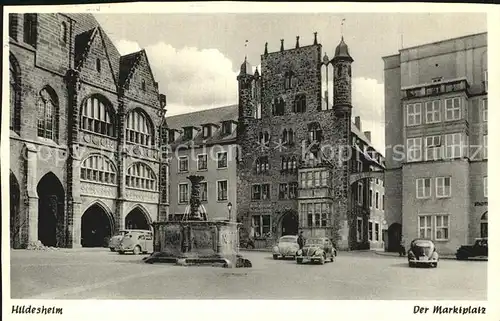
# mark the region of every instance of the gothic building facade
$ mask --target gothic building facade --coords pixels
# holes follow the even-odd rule
[[[154,79],[145,50],[122,56],[92,15],[88,14],[9,14],[10,78],[10,217],[11,247],[22,248],[31,242],[39,240],[45,245],[59,247],[106,246],[106,241],[115,231],[125,228],[148,228],[152,221],[167,219],[168,211],[168,169],[163,162],[160,151],[167,138],[162,126],[164,121],[165,96],[159,93],[158,84]]]
[[[267,45],[261,59],[261,73],[253,70],[246,58],[237,77],[239,85],[239,99],[237,140],[240,148],[237,171],[237,188],[238,218],[249,235],[254,235],[256,247],[268,247],[281,235],[297,234],[298,230],[303,230],[306,236],[325,236],[333,239],[340,249],[357,249],[370,247],[368,234],[370,225],[369,194],[370,184],[354,184],[355,182],[368,180],[366,173],[373,169],[383,169],[383,157],[373,147],[367,137],[352,125],[351,82],[352,78],[351,65],[353,61],[343,37],[332,59],[323,54],[315,33],[313,45],[300,46],[298,36],[295,48],[286,50],[282,39],[279,52],[268,52]]]

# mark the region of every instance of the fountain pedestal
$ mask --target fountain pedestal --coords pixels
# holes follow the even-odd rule
[[[188,178],[192,184],[190,204],[190,210],[187,220],[178,222],[157,222],[153,223],[154,235],[154,253],[149,257],[145,259],[145,263],[166,262],[176,263],[184,265],[199,264],[219,264],[225,267],[251,267],[251,263],[248,259],[244,259],[239,253],[239,223],[228,221],[216,221],[204,220],[200,214],[200,183],[204,178],[201,176],[189,176]]]

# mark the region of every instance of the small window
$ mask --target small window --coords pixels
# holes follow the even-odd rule
[[[67,26],[65,22],[62,22],[60,26],[60,39],[65,45],[67,42]]]
[[[99,58],[97,58],[96,61],[96,70],[99,74],[101,71],[101,62]]]
[[[141,87],[142,91],[146,91],[146,83],[144,79],[141,81]]]

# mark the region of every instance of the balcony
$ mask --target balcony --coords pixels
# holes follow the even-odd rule
[[[402,99],[410,99],[426,97],[434,96],[449,93],[464,91],[468,92],[469,88],[469,84],[465,78],[461,78],[459,79],[447,80],[435,83],[425,84],[403,88],[402,87],[401,93]]]

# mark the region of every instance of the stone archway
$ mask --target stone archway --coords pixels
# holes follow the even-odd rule
[[[280,230],[281,236],[290,235],[297,235],[298,233],[298,227],[299,227],[297,214],[293,211],[288,211],[283,214],[283,215],[281,219]]]
[[[49,172],[40,179],[37,187],[37,191],[39,199],[38,203],[38,239],[44,246],[63,247],[65,244],[64,208],[65,196],[64,189],[58,178],[51,172]]]
[[[402,225],[398,223],[394,223],[389,226],[388,231],[388,246],[387,248],[389,252],[398,252],[400,248],[399,249],[402,236]]]
[[[487,238],[488,236],[488,212],[486,212],[481,216],[480,223],[480,237],[483,238]]]
[[[107,247],[114,228],[113,219],[111,215],[98,202],[89,207],[82,216],[81,221],[81,243],[82,247]]]
[[[20,248],[21,244],[21,238],[22,230],[25,224],[22,224],[25,222],[21,222],[20,213],[20,188],[17,179],[11,171],[10,176],[10,244],[11,248]]]
[[[125,218],[125,228],[128,229],[134,229],[151,230],[150,220],[148,215],[141,207],[137,206],[133,210],[129,212]]]

